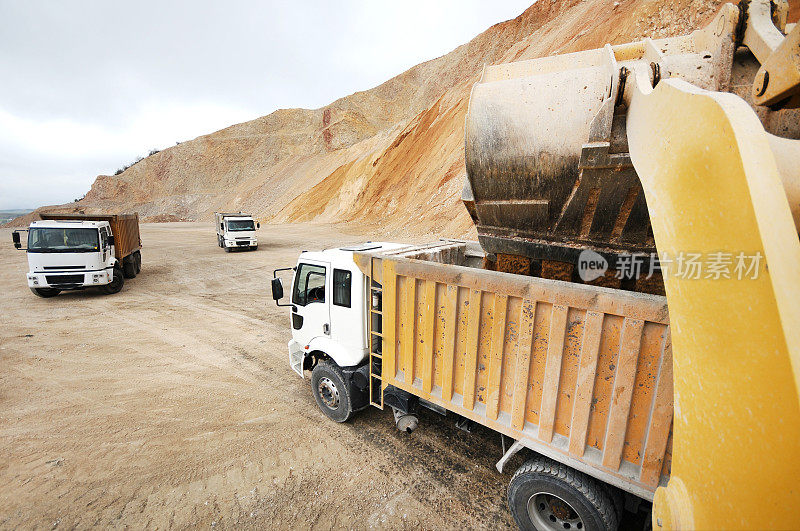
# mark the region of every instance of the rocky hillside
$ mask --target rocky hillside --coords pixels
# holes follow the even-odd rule
[[[264,221],[356,222],[382,228],[382,232],[461,236],[472,233],[471,222],[459,199],[464,179],[463,124],[471,85],[479,78],[483,65],[600,47],[607,42],[620,43],[648,36],[655,37],[686,33],[710,21],[721,2],[717,0],[539,0],[516,19],[498,24],[444,56],[416,66],[377,87],[347,96],[317,110],[287,109],[177,145],[145,159],[116,176],[99,176],[84,199],[71,207],[138,211],[145,220],[211,219],[216,209],[250,211]]]

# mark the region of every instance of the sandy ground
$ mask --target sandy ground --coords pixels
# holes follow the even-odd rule
[[[349,229],[319,225],[262,226],[257,252],[227,254],[218,248],[211,223],[170,223],[142,225],[143,265],[141,276],[127,281],[122,292],[108,297],[89,289],[43,300],[32,295],[25,284],[26,256],[11,246],[10,229],[0,230],[0,527],[204,527],[357,528],[386,527],[503,528],[514,526],[505,504],[505,487],[522,458],[518,456],[502,476],[493,467],[501,452],[499,436],[482,428],[469,435],[455,428],[453,418],[423,412],[420,429],[408,436],[395,430],[390,410],[367,409],[343,426],[329,421],[317,408],[308,384],[288,368],[286,346],[290,333],[287,312],[273,304],[267,289],[274,268],[294,265],[300,250],[309,250],[366,240]]]

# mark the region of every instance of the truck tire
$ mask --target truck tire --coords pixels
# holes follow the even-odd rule
[[[352,403],[348,387],[345,382],[344,376],[340,368],[330,360],[321,360],[313,370],[311,379],[312,391],[319,407],[326,416],[339,423],[347,421],[352,415]]]
[[[141,271],[141,256],[140,251],[136,251],[134,254],[135,272],[137,276]]]
[[[223,243],[223,247],[225,251],[226,252],[231,252],[231,248],[226,246]]]
[[[122,263],[123,270],[123,274],[126,279],[130,279],[135,278],[136,274],[135,260],[132,255],[124,257]]]
[[[57,296],[61,291],[60,289],[52,288],[30,288],[32,293],[33,293],[39,297],[45,298],[49,298]]]
[[[122,267],[118,264],[113,267],[113,277],[112,281],[108,284],[100,287],[101,291],[105,294],[114,294],[119,292],[122,290],[124,283],[124,275]]]
[[[253,245],[255,246],[250,246],[250,250],[254,251],[258,249],[258,245]]]
[[[605,531],[613,531],[618,528],[619,516],[609,490],[605,485],[591,477],[550,459],[538,455],[526,463],[516,471],[509,485],[508,492],[508,505],[517,525],[524,530],[552,531],[556,530]]]

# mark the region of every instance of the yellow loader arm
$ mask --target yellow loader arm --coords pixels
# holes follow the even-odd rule
[[[646,73],[637,71],[627,118],[627,133],[631,159],[644,188],[657,248],[662,256],[675,257],[683,253],[700,253],[704,258],[719,252],[762,256],[756,278],[684,279],[672,274],[664,274],[672,330],[674,375],[673,461],[669,484],[655,491],[653,529],[796,528],[800,523],[800,317],[800,244],[768,134],[751,106],[736,95],[704,90],[680,80],[664,79],[653,89]]]

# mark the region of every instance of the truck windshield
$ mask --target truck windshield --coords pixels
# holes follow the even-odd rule
[[[228,231],[250,231],[254,230],[254,224],[253,220],[228,220]]]
[[[33,228],[29,230],[28,241],[28,252],[96,252],[99,248],[98,230],[93,228]]]

